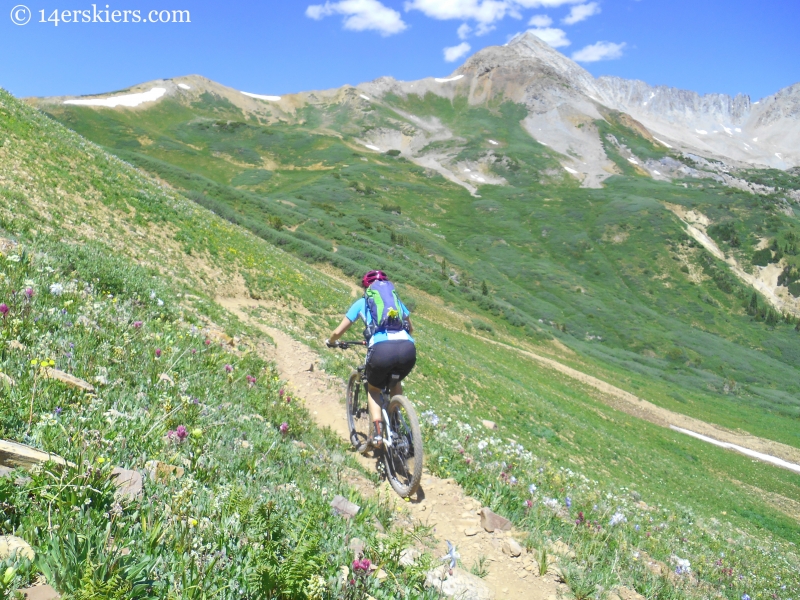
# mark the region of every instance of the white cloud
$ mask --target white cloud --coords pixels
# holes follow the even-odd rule
[[[534,15],[528,23],[528,25],[539,28],[545,28],[550,26],[553,22],[552,18],[547,15],[539,14],[541,15]]]
[[[569,25],[573,25],[601,12],[600,6],[596,1],[584,4],[576,5],[571,8],[569,15],[562,20],[563,23]]]
[[[572,54],[572,59],[579,62],[595,62],[603,60],[607,60],[616,59],[621,57],[626,43],[615,43],[600,41],[594,44],[589,45],[579,50]]]
[[[566,33],[560,29],[547,27],[549,28],[539,28],[529,29],[528,32],[533,34],[552,47],[557,48],[567,46],[571,44],[570,40],[566,37]]]
[[[344,15],[344,28],[355,31],[374,30],[385,36],[403,32],[407,27],[399,12],[385,6],[377,0],[342,0],[338,2],[325,1],[325,4],[308,6],[305,13],[307,17],[317,20],[336,14]]]
[[[457,60],[466,54],[470,51],[471,47],[467,42],[463,42],[456,46],[451,47],[447,47],[443,49],[444,58],[446,62],[453,62]]]
[[[457,36],[458,34],[459,39],[464,40],[468,37],[472,30],[472,27],[466,23],[462,23],[459,27],[457,31]]]
[[[521,9],[534,8],[553,8],[569,4],[580,4],[586,0],[407,0],[403,6],[406,11],[417,10],[429,17],[440,20],[472,20],[478,22],[477,34],[486,33],[494,28],[493,24],[509,16],[516,19],[522,19]]]

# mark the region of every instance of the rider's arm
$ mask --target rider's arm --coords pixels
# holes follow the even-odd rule
[[[336,342],[350,327],[352,323],[349,318],[345,317],[331,335],[330,334],[329,342],[332,343]]]

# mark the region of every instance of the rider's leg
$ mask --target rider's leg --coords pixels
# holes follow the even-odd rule
[[[373,422],[378,421],[382,421],[382,415],[380,406],[381,396],[381,390],[373,385],[369,384],[368,388],[369,388],[368,404],[369,408],[370,416]]]

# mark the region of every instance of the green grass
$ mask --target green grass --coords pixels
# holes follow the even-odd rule
[[[539,184],[554,161],[548,150],[524,141],[514,106],[473,109],[429,98],[398,100],[398,109],[437,116],[466,140],[463,151],[479,154],[482,134],[519,149],[515,184],[504,187],[481,186],[479,199],[403,160],[351,152],[327,163],[328,170],[278,169],[254,191],[229,185],[232,178],[252,167],[204,169],[215,158],[197,137],[204,159],[170,162],[147,146],[123,155],[172,182],[196,202],[158,188],[149,179],[4,95],[0,117],[7,137],[0,227],[36,245],[57,231],[81,241],[89,236],[182,290],[193,290],[200,300],[184,303],[237,331],[239,327],[197,290],[224,291],[238,273],[252,296],[305,307],[313,316],[262,310],[258,316],[289,329],[304,341],[325,339],[351,299],[348,287],[305,262],[329,262],[350,276],[377,263],[401,282],[401,294],[415,310],[420,360],[407,388],[419,408],[475,426],[483,417],[500,423],[503,438],[515,436],[533,462],[517,465],[519,486],[510,486],[499,458],[467,465],[453,443],[428,430],[429,464],[542,539],[567,538],[574,519],[526,521],[521,490],[534,481],[560,500],[574,486],[575,507],[589,505],[593,493],[608,500],[635,495],[696,530],[694,538],[666,528],[653,545],[634,529],[616,541],[620,561],[591,563],[580,551],[577,566],[596,568],[603,578],[673,592],[677,587],[643,577],[632,553],[639,548],[666,562],[678,550],[708,568],[701,576],[716,596],[741,597],[739,585],[723,588],[712,567],[721,549],[714,519],[727,532],[736,528],[737,569],[759,575],[745,591],[754,598],[779,593],[773,573],[789,578],[796,567],[796,522],[769,501],[772,496],[800,497],[798,477],[621,414],[593,398],[594,392],[469,333],[465,323],[482,335],[552,355],[551,336],[577,353],[559,359],[669,408],[796,446],[797,334],[789,323],[769,325],[746,313],[749,294],[714,273],[724,267],[703,257],[661,200],[698,208],[716,220],[736,214],[741,232],[758,220],[775,235],[794,223],[758,198],[721,188],[685,188],[634,177],[613,177],[602,190],[582,190],[569,183]],[[348,135],[360,135],[360,122],[349,119],[343,107],[308,110],[306,125],[276,124],[276,131],[294,127],[297,133],[269,159],[283,165],[324,138],[313,126],[339,124]],[[137,112],[138,125],[162,136],[161,124],[183,131],[190,113],[163,104],[167,117],[147,118],[148,111]],[[200,105],[189,112],[217,120],[245,120],[223,105]],[[100,130],[91,113],[56,113],[86,134]],[[683,255],[710,273],[699,286],[689,282],[678,258]],[[352,359],[322,349],[329,372],[345,375]],[[373,127],[395,114],[384,106],[364,119]],[[294,231],[268,224],[273,215],[299,227]],[[573,537],[576,548],[591,548],[593,537]],[[481,435],[458,442],[472,453]],[[755,240],[747,237],[735,251],[746,253]],[[102,112],[108,118],[125,121],[127,113]],[[202,208],[205,203],[228,220],[218,219]],[[702,591],[681,588],[675,594],[704,595]],[[347,147],[332,135],[329,148]],[[263,151],[250,136],[245,146]],[[400,215],[382,210],[397,205]]]

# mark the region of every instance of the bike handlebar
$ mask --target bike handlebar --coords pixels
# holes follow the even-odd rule
[[[348,349],[353,346],[366,346],[368,342],[362,340],[339,341],[331,343],[326,339],[326,344],[329,348],[333,348]]]

